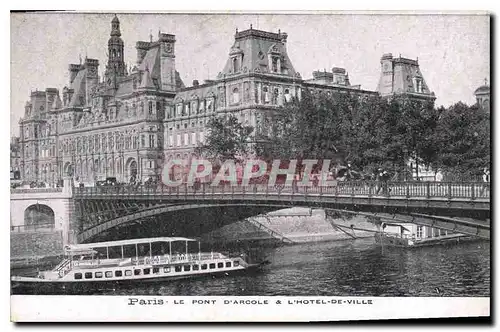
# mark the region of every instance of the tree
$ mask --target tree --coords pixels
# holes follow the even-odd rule
[[[360,170],[377,168],[387,160],[387,151],[380,146],[390,140],[390,125],[384,121],[388,108],[387,101],[377,95],[371,96],[362,96],[345,93],[309,93],[305,91],[301,100],[294,100],[284,106],[274,119],[274,128],[269,138],[259,145],[259,154],[267,157],[297,159],[315,159],[320,160],[329,159],[338,164],[345,164],[350,163]]]
[[[223,116],[216,116],[210,119],[207,124],[208,133],[204,144],[200,144],[196,149],[196,154],[215,161],[223,162],[230,159],[240,159],[250,152],[250,146],[249,144],[252,140],[253,127],[242,125],[234,115],[230,114]]]
[[[435,165],[452,173],[459,174],[465,177],[473,175],[478,175],[484,167],[490,168],[490,142],[491,138],[490,133],[490,117],[489,113],[482,109],[459,102],[442,111],[439,118],[436,130],[436,137],[434,141],[439,144],[439,152]]]

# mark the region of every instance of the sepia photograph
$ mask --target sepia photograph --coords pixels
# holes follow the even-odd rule
[[[121,307],[124,320],[157,320],[179,309],[185,320],[212,320],[212,314],[227,320],[352,320],[357,311],[362,320],[384,308],[389,320],[398,312],[405,318],[428,317],[410,309],[436,305],[437,311],[467,308],[447,316],[490,316],[491,268],[491,101],[490,14],[486,12],[421,13],[403,12],[252,12],[35,12],[10,12],[10,271],[11,321],[72,320],[102,319],[98,312],[109,306]],[[43,316],[40,310],[50,311],[48,303],[64,308],[75,302],[93,312],[87,316],[72,312]],[[146,306],[160,316],[154,319],[138,310],[135,316],[127,313]],[[232,317],[216,310],[239,310]],[[293,318],[279,312],[302,311]],[[243,311],[261,312],[253,317]]]

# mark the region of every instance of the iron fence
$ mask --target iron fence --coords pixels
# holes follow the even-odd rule
[[[269,195],[318,195],[341,196],[371,196],[419,198],[430,198],[434,197],[451,198],[490,199],[490,182],[386,182],[364,181],[344,181],[337,182],[333,185],[302,186],[298,183],[269,186],[265,184],[253,184],[245,186],[233,186],[228,183],[220,184],[216,186],[206,183],[191,185],[184,184],[174,187],[161,184],[155,185],[124,186],[120,185],[99,187],[89,187],[75,188],[75,194],[82,197],[89,196],[135,196],[139,195],[150,196],[174,196],[201,195],[205,196],[252,195],[264,194]]]

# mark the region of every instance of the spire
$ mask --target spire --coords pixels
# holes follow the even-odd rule
[[[150,41],[151,43],[153,40],[152,29],[150,29],[150,35],[149,33]]]
[[[118,18],[115,13],[115,15],[111,23],[112,28],[110,36],[115,36],[119,37],[121,36],[120,29],[120,23]]]

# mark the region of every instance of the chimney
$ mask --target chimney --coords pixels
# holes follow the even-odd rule
[[[197,80],[193,80],[192,85],[192,86],[196,87],[199,86],[199,81]]]
[[[137,59],[136,61],[137,65],[140,65],[144,58],[146,54],[150,47],[150,43],[149,42],[139,41],[136,43],[137,55]]]
[[[69,72],[70,79],[69,81],[70,86],[71,84],[77,75],[80,70],[82,69],[82,65],[78,64],[70,64],[68,68]]]

